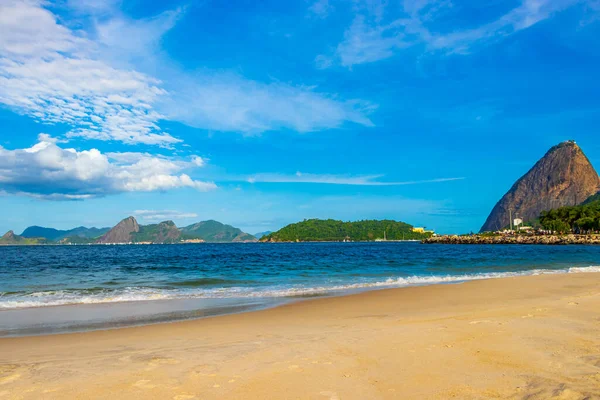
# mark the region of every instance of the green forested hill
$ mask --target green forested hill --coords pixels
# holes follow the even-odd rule
[[[405,223],[391,220],[367,220],[352,222],[346,222],[329,219],[327,220],[312,219],[288,225],[280,230],[272,233],[261,238],[261,241],[341,241],[345,240],[362,241],[368,241],[380,239],[384,239],[384,232],[388,240],[420,240],[431,236],[431,233],[420,233],[412,231],[413,226]]]
[[[142,225],[139,226],[139,232],[133,233],[132,241],[136,243],[142,242],[161,243],[176,243],[181,241],[181,233],[174,223],[173,221],[165,221],[158,224]]]
[[[250,235],[235,227],[212,220],[199,222],[180,229],[185,238],[199,238],[209,242],[217,243],[220,242],[256,242],[257,240],[254,236]]]

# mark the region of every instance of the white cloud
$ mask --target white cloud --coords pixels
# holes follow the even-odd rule
[[[375,107],[367,103],[356,101],[339,101],[333,97],[316,92],[313,87],[294,86],[283,83],[263,83],[249,80],[233,74],[204,74],[193,78],[183,77],[178,81],[177,96],[164,104],[164,113],[171,118],[181,121],[191,126],[221,131],[236,131],[251,134],[280,129],[289,129],[300,132],[307,132],[337,128],[347,121],[366,126],[374,126],[367,115]]]
[[[109,18],[105,18],[95,23],[96,39],[106,50],[104,56],[117,64],[125,60],[141,61],[136,59],[142,57],[147,61],[161,51],[161,41],[164,35],[172,29],[185,14],[185,8],[178,8],[173,10],[168,10],[150,18],[136,20],[128,18],[120,14],[117,10],[113,9],[113,15]]]
[[[82,2],[67,2],[75,12],[87,21],[93,21],[93,28],[84,31],[75,21],[68,26],[47,8],[42,0],[0,0],[0,103],[18,112],[50,124],[62,123],[72,127],[66,136],[102,140],[113,140],[131,144],[139,143],[170,147],[182,141],[160,128],[159,121],[166,119],[179,121],[201,129],[255,133],[280,129],[290,129],[302,132],[341,127],[347,121],[371,127],[368,113],[372,107],[361,102],[342,100],[333,95],[318,92],[314,87],[277,82],[265,83],[226,73],[208,70],[195,74],[181,70],[161,49],[161,39],[184,14],[184,9],[169,10],[151,18],[135,20],[125,16],[117,9],[118,1],[86,0]],[[140,71],[151,71],[159,77]]]
[[[489,43],[528,28],[551,17],[555,14],[583,1],[581,0],[524,0],[520,6],[516,7],[496,20],[492,22],[473,29],[458,31],[448,34],[436,34],[429,31],[423,26],[416,30],[427,44],[428,48],[432,50],[444,50],[457,53],[468,53],[474,46]]]
[[[384,177],[381,175],[374,175],[352,176],[325,174],[313,174],[297,172],[295,175],[275,174],[256,174],[246,179],[250,183],[307,183],[322,184],[345,185],[372,186],[398,186],[419,184],[447,182],[451,181],[464,180],[464,177],[442,178],[398,182],[388,181],[381,181],[377,179]]]
[[[133,215],[144,220],[153,221],[160,221],[182,219],[196,218],[199,215],[195,213],[183,212],[172,210],[135,210]]]
[[[167,146],[181,141],[169,134],[161,131],[157,124],[162,117],[152,106],[158,98],[168,93],[160,87],[160,80],[135,71],[115,68],[97,58],[98,44],[88,39],[84,32],[72,31],[57,22],[56,16],[35,1],[16,1],[4,0],[0,6],[0,102],[15,110],[47,123],[64,123],[74,128],[66,135],[106,140],[116,140],[128,143],[158,144]]]
[[[59,147],[57,140],[45,134],[40,134],[37,143],[30,148],[10,150],[0,147],[0,191],[48,199],[82,199],[124,192],[147,191],[161,191],[189,187],[203,192],[217,188],[214,183],[195,180],[182,171],[196,168],[204,163],[200,157],[194,155],[188,160],[175,159],[171,157],[152,155],[145,153],[102,153],[96,149],[77,151],[76,149]]]
[[[112,14],[114,10],[121,2],[121,0],[67,0],[68,5],[73,9],[78,12],[85,14],[91,14],[97,16],[101,16],[107,14]]]
[[[338,45],[336,52],[342,66],[349,67],[353,65],[372,62],[391,57],[397,49],[408,46],[404,41],[404,35],[399,32],[390,32],[391,26],[372,26],[366,23],[364,16],[357,16],[351,25],[344,34],[344,41]]]
[[[440,51],[448,53],[464,54],[472,51],[474,47],[488,44],[528,28],[576,4],[583,3],[585,0],[522,0],[521,4],[493,21],[471,29],[464,29],[458,26],[450,30],[450,33],[436,32],[434,28],[439,15],[450,11],[454,5],[448,0],[404,0],[402,15],[386,19],[390,22],[383,23],[386,3],[375,0],[365,0],[357,2],[364,7],[356,7],[357,14],[332,56],[319,55],[315,61],[322,68],[326,68],[335,62],[345,67],[387,59],[397,53],[401,49],[417,45],[423,45],[426,51]],[[332,60],[324,64],[322,60]]]

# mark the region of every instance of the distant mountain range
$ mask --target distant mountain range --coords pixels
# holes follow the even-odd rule
[[[17,235],[12,231],[7,232],[4,236],[0,237],[0,244],[112,244],[127,244],[131,243],[146,244],[164,244],[208,242],[213,243],[248,242],[256,242],[257,238],[234,227],[212,220],[200,222],[179,229],[173,221],[165,221],[157,224],[139,225],[135,217],[129,217],[124,219],[112,228],[92,228],[80,227],[69,230],[61,230],[36,226],[26,228],[21,235]]]
[[[260,240],[263,236],[266,236],[272,233],[272,231],[265,231],[263,232],[255,233],[253,236]]]
[[[186,237],[196,238],[200,238],[208,242],[256,242],[257,238],[254,236],[244,232],[239,229],[232,226],[223,224],[217,221],[209,220],[190,225],[181,229],[182,234]]]
[[[26,228],[20,236],[27,238],[45,238],[51,241],[59,241],[63,239],[71,237],[92,238],[97,238],[110,230],[110,228],[89,228],[81,226],[70,230],[59,230],[52,228],[48,228],[37,226],[33,226]]]

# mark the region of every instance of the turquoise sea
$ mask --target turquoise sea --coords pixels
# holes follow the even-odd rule
[[[463,246],[381,242],[375,243],[213,244],[163,245],[23,246],[0,246],[0,336],[55,333],[126,326],[200,317],[252,310],[313,297],[338,295],[367,290],[442,283],[458,283],[470,280],[534,274],[600,272],[600,246],[534,246],[500,245]]]

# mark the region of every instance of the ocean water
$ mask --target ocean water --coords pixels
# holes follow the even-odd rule
[[[379,243],[216,244],[121,246],[0,246],[0,336],[54,333],[125,326],[201,317],[257,309],[311,297],[336,295],[372,289],[443,283],[458,283],[470,280],[534,274],[600,272],[600,246],[529,246],[499,245],[483,246],[423,245],[417,243]]]

